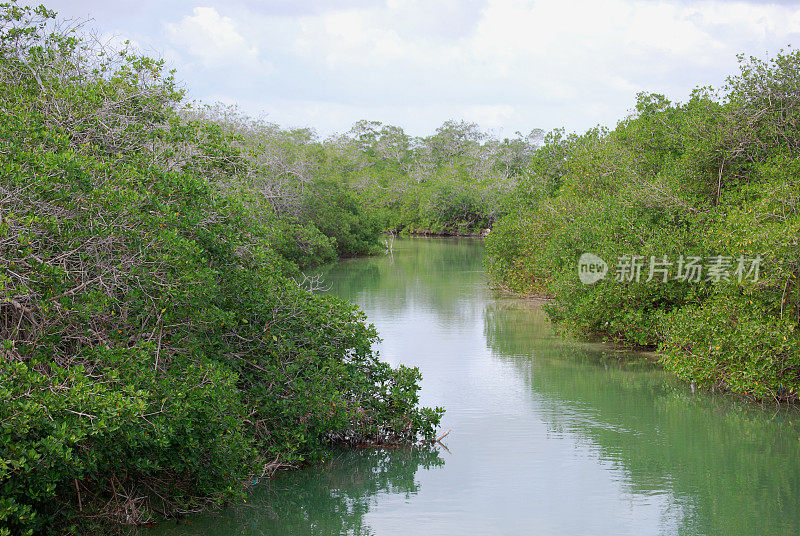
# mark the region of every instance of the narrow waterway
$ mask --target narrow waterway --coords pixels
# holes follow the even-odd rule
[[[323,466],[287,473],[258,486],[246,504],[166,524],[146,534],[267,535],[674,535],[767,535],[800,533],[800,416],[797,411],[743,404],[726,397],[693,392],[639,356],[622,356],[609,348],[567,341],[557,337],[536,303],[495,296],[488,288],[481,262],[483,243],[474,239],[397,239],[391,255],[342,262],[326,270],[325,278],[333,293],[361,305],[384,339],[379,348],[383,360],[420,367],[423,374],[422,403],[447,407],[442,427],[453,431],[443,441],[447,448],[343,451],[334,454]]]

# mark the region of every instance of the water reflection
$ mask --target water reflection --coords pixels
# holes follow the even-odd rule
[[[542,312],[532,303],[493,296],[481,268],[482,245],[479,240],[397,240],[394,255],[349,261],[329,267],[325,272],[332,292],[361,305],[384,339],[379,349],[385,361],[419,366],[424,373],[422,403],[447,407],[443,425],[454,430],[446,440],[449,451],[411,450],[341,452],[324,466],[284,475],[260,487],[250,503],[212,515],[192,517],[192,526],[159,528],[162,534],[362,535],[538,534],[693,535],[722,534],[751,535],[800,533],[800,421],[797,412],[741,405],[728,398],[693,393],[649,362],[648,356],[626,355],[624,360],[607,347],[570,342],[555,335]]]
[[[383,449],[335,450],[322,467],[282,474],[256,487],[246,503],[208,514],[193,516],[179,523],[166,524],[150,534],[195,535],[239,535],[244,536],[298,534],[313,536],[346,535],[366,536],[375,534],[365,522],[364,516],[381,495],[391,495],[409,498],[418,492],[419,485],[414,476],[420,468],[430,470],[444,464],[435,448],[423,446],[411,448]]]
[[[457,327],[462,322],[473,323],[475,314],[483,313],[474,309],[475,301],[474,288],[476,281],[483,283],[486,279],[482,269],[482,240],[467,237],[456,239],[395,239],[393,253],[371,258],[351,259],[325,268],[323,272],[327,281],[332,284],[332,293],[360,304],[365,310],[379,312],[382,318],[398,317],[411,309],[421,308],[436,315],[437,322]]]
[[[756,407],[706,393],[695,395],[645,359],[621,359],[617,356],[576,344],[552,339],[542,311],[523,302],[503,301],[488,306],[485,322],[487,342],[497,359],[513,365],[541,403],[543,411],[539,414],[555,432],[576,434],[597,447],[599,457],[625,470],[628,493],[645,496],[666,494],[681,513],[677,530],[681,534],[797,534],[800,529],[800,512],[797,494],[800,489],[799,447],[800,431],[797,411],[772,407]]]

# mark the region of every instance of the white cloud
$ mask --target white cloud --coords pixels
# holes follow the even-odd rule
[[[214,7],[194,7],[192,15],[183,17],[180,22],[164,24],[167,38],[174,47],[200,61],[203,66],[211,68],[233,64],[252,67],[261,63],[259,57],[259,49],[242,36],[237,30],[234,20],[228,17],[221,16]]]
[[[361,100],[395,102],[397,106],[419,106],[439,102],[440,119],[453,102],[466,104],[457,108],[462,117],[494,126],[504,122],[510,129],[562,125],[579,130],[600,123],[612,125],[633,105],[635,93],[644,90],[662,92],[674,99],[685,99],[695,85],[718,84],[735,71],[737,52],[764,54],[800,38],[800,11],[797,6],[710,1],[692,3],[659,1],[591,0],[556,1],[490,0],[461,31],[436,31],[447,25],[450,2],[427,2],[439,8],[432,11],[422,36],[419,25],[409,22],[408,14],[420,11],[420,2],[393,0],[386,5],[324,13],[304,18],[296,41],[298,53],[312,63],[317,55],[325,59],[317,68],[336,71],[335,80],[363,80]],[[347,87],[360,91],[356,83]],[[536,113],[526,117],[523,110]],[[428,94],[421,98],[419,88]]]
[[[800,5],[714,0],[691,2],[684,0],[397,0],[347,0],[259,2],[251,0],[204,0],[206,7],[195,7],[187,0],[166,3],[141,0],[128,18],[107,7],[103,29],[134,36],[149,49],[166,50],[192,95],[216,95],[229,102],[239,102],[251,113],[264,112],[283,125],[316,126],[322,134],[347,130],[356,119],[374,119],[395,123],[415,134],[427,134],[447,119],[466,119],[509,132],[562,126],[579,131],[599,123],[611,126],[633,107],[637,91],[656,91],[673,100],[684,100],[696,85],[722,85],[725,76],[736,73],[736,53],[765,57],[792,43],[800,45]],[[62,3],[65,15],[77,0],[51,0]],[[151,21],[164,20],[154,29]]]
[[[511,119],[515,116],[516,112],[513,106],[501,104],[499,105],[476,105],[464,107],[459,115],[468,121],[477,123],[483,127],[492,129],[501,128]]]

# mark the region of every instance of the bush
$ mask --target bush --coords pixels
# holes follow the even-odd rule
[[[552,318],[577,333],[660,349],[663,363],[682,377],[701,385],[759,397],[795,400],[800,383],[797,327],[800,317],[796,238],[799,228],[797,175],[800,170],[796,124],[799,111],[792,92],[800,80],[800,53],[791,52],[767,62],[741,59],[741,74],[730,79],[722,94],[708,89],[696,90],[686,104],[673,104],[660,95],[640,94],[634,114],[609,131],[594,129],[581,136],[550,135],[531,158],[530,175],[518,184],[513,196],[517,208],[500,220],[487,241],[487,268],[496,286],[520,293],[534,293],[554,298],[547,309]],[[614,274],[591,286],[579,283],[577,275],[578,258],[585,252],[594,253],[613,265],[624,255],[677,259],[680,255],[706,258],[722,255],[731,258],[764,256],[758,281],[676,281],[674,267],[669,282],[645,281],[624,283],[610,280]]]
[[[419,371],[380,363],[371,349],[377,335],[354,306],[304,290],[292,277],[303,266],[334,259],[343,242],[319,231],[342,212],[316,214],[318,224],[278,212],[263,193],[273,185],[264,167],[230,126],[178,107],[182,96],[160,62],[130,53],[93,50],[77,37],[57,33],[52,12],[9,4],[0,8],[0,108],[0,146],[5,157],[0,169],[0,396],[6,401],[0,407],[0,534],[85,533],[98,523],[142,523],[158,515],[175,515],[242,496],[251,477],[312,461],[332,442],[391,443],[432,436],[442,411],[418,407]],[[368,225],[347,231],[357,238],[350,251],[363,251],[374,235]],[[280,206],[289,206],[296,190],[289,188]],[[344,193],[340,210],[355,214]]]

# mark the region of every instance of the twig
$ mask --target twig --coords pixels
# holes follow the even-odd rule
[[[78,502],[79,506],[79,511],[83,512],[82,511],[82,501],[81,494],[77,478],[74,478],[74,482],[77,493]]]
[[[163,327],[159,331],[159,335],[156,354],[155,359],[154,370],[158,370],[159,359],[160,355],[161,346],[163,331]]]

